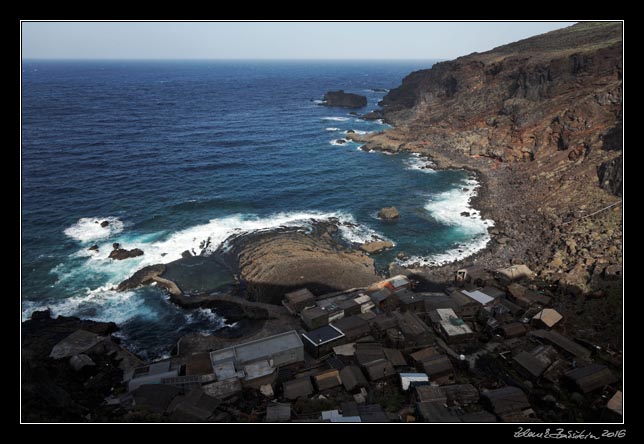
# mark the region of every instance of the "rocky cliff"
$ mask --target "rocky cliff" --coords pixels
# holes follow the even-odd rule
[[[408,150],[420,152],[436,159],[444,166],[470,167],[481,172],[489,185],[489,196],[481,197],[481,203],[512,242],[500,249],[504,259],[527,260],[546,276],[572,282],[585,291],[590,290],[593,276],[602,274],[607,266],[621,267],[622,218],[619,204],[592,216],[595,211],[619,202],[622,192],[622,23],[587,22],[513,43],[482,53],[475,53],[410,74],[399,87],[389,92],[381,102],[384,118],[397,127],[391,131],[366,137],[367,148],[393,151]]]

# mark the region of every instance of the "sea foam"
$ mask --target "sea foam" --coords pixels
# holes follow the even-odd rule
[[[434,266],[461,260],[485,248],[491,238],[488,233],[488,228],[494,226],[494,221],[487,219],[483,219],[479,211],[470,206],[471,199],[477,194],[478,182],[473,179],[467,179],[461,184],[468,189],[466,191],[460,187],[433,195],[424,207],[427,212],[436,220],[453,227],[464,235],[471,236],[470,240],[442,253],[423,257],[419,256],[414,256],[398,263],[404,266],[412,265],[417,263],[423,266],[429,265]],[[469,212],[469,216],[461,215]]]
[[[123,229],[123,223],[117,217],[98,217],[94,218],[81,218],[73,225],[64,230],[64,233],[69,237],[82,242],[88,242],[109,237],[115,234],[120,233]],[[110,223],[107,227],[102,227],[101,224],[104,220]]]

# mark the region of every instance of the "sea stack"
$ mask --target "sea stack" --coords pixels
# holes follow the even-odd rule
[[[342,90],[337,91],[331,91],[327,92],[324,96],[325,106],[337,107],[352,108],[361,108],[367,105],[367,98],[364,96],[352,93],[346,93]]]

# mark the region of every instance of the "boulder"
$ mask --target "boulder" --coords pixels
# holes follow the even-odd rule
[[[396,219],[400,217],[400,215],[398,211],[395,207],[383,207],[378,213],[378,217],[382,219],[389,220],[391,220]]]
[[[470,216],[470,212],[464,211],[465,212],[461,212],[460,215],[465,217],[469,217]]]
[[[140,256],[144,254],[142,250],[137,248],[130,250],[123,249],[117,248],[110,253],[109,258],[117,260],[122,260],[126,259]]]
[[[49,356],[54,359],[59,359],[69,357],[86,352],[104,340],[106,338],[96,334],[80,329],[71,334],[59,342],[53,347]]]
[[[105,228],[109,226],[109,221],[102,221],[100,225],[101,227]]]
[[[346,93],[342,90],[337,91],[331,91],[327,92],[324,96],[325,106],[339,107],[352,108],[361,108],[367,105],[367,98],[361,95],[350,93]]]
[[[85,354],[78,354],[70,357],[70,364],[75,371],[79,371],[86,367],[91,366],[96,366],[96,364],[90,357]]]
[[[186,250],[181,254],[182,258],[188,258],[193,256],[191,252],[188,250]]]
[[[373,242],[366,242],[360,246],[361,250],[371,254],[377,253],[387,248],[391,248],[395,245],[390,241],[375,241]]]
[[[97,251],[98,253],[99,249],[98,245],[95,244],[88,248],[89,251]]]
[[[337,144],[342,144],[346,143],[346,140],[342,139],[339,139],[337,140],[336,141]]]
[[[355,130],[350,129],[345,132],[348,134],[355,133]]]

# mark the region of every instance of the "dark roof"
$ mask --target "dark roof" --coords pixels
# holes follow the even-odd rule
[[[500,304],[509,310],[509,312],[515,315],[522,311],[523,309],[506,298],[503,296],[500,300]]]
[[[618,381],[616,377],[608,368],[603,365],[597,364],[591,364],[591,365],[566,372],[565,377],[571,380],[583,393],[587,393]]]
[[[398,319],[392,315],[386,314],[380,314],[372,321],[378,330],[384,331],[390,328],[398,327]]]
[[[349,401],[351,402],[345,402],[340,405],[340,409],[344,417],[357,416],[359,416],[358,404],[353,401]]]
[[[308,320],[322,318],[325,316],[329,317],[328,316],[328,312],[319,307],[312,307],[301,312],[301,317],[304,319],[310,319]]]
[[[340,370],[345,367],[345,365],[338,357],[334,356],[333,356],[326,359],[326,363],[332,368],[338,370]]]
[[[466,423],[492,423],[497,422],[496,416],[488,412],[484,411],[477,411],[479,412],[470,413],[462,415],[460,417],[461,422]]]
[[[447,398],[441,387],[428,385],[421,385],[415,387],[416,395],[419,402],[436,402],[445,403],[447,402]]]
[[[390,362],[386,359],[375,360],[363,366],[371,381],[375,381],[386,377],[395,374],[395,370]]]
[[[285,297],[290,303],[294,303],[303,302],[311,300],[315,300],[315,296],[306,288],[303,288],[289,293],[285,293]]]
[[[416,304],[416,303],[424,305],[425,298],[422,294],[413,292],[405,289],[396,293],[396,296],[399,300],[401,304]]]
[[[524,301],[529,304],[537,304],[546,305],[550,304],[551,300],[550,296],[543,295],[539,293],[529,289],[517,283],[514,283],[508,286],[508,291],[515,299]]]
[[[480,304],[473,299],[463,294],[460,290],[456,290],[452,292],[451,291],[450,296],[455,303],[458,307],[471,306],[479,306]]]
[[[434,402],[418,402],[416,405],[417,412],[424,422],[437,423],[451,423],[460,422],[459,418],[451,413],[446,407],[441,404]]]
[[[495,299],[505,296],[505,292],[501,290],[498,288],[491,286],[487,286],[479,290],[481,292]]]
[[[374,404],[369,405],[358,405],[358,411],[362,422],[369,423],[390,422],[387,416],[380,405]]]
[[[381,344],[377,343],[364,343],[356,342],[356,348],[355,357],[357,361],[360,365],[364,365],[370,362],[385,358],[384,350]]]
[[[530,331],[528,335],[544,339],[563,350],[579,358],[586,359],[590,358],[590,351],[566,337],[554,331],[542,330]]]
[[[315,381],[317,387],[320,391],[328,389],[339,386],[341,382],[338,370],[332,369],[324,372],[313,377]]]
[[[185,367],[185,375],[204,375],[213,373],[212,363],[210,357],[210,352],[204,352],[202,353],[198,353],[191,355],[186,358]]]
[[[399,350],[388,348],[384,348],[383,350],[385,354],[387,360],[389,360],[393,366],[403,366],[408,365],[403,355]]]
[[[394,314],[398,319],[399,330],[407,337],[408,336],[413,338],[425,335],[433,335],[433,331],[415,314],[411,312],[406,312],[402,313],[396,312]]]
[[[451,385],[445,385],[441,387],[447,398],[449,404],[457,403],[463,405],[478,402],[479,398],[479,390],[471,384],[453,384]]]
[[[368,384],[366,379],[363,373],[358,366],[350,365],[343,368],[340,372],[340,377],[344,386],[347,390],[352,391],[359,387],[366,387]]]
[[[312,394],[314,390],[309,377],[304,377],[288,381],[283,383],[283,387],[284,397],[288,399],[295,399]]]
[[[344,333],[347,334],[355,332],[369,332],[370,330],[368,322],[356,315],[343,318],[333,322],[332,325],[339,329]]]
[[[156,413],[161,414],[165,412],[174,398],[182,393],[180,389],[171,385],[157,384],[145,384],[140,386],[131,392],[134,400],[134,404],[136,408],[148,409]]]
[[[439,354],[431,357],[427,359],[422,362],[423,367],[428,376],[430,376],[430,381],[432,377],[436,378],[447,375],[453,372],[453,367],[451,362],[446,355]]]
[[[422,293],[425,299],[425,303],[426,311],[430,311],[430,310],[450,308],[454,310],[458,310],[458,304],[448,295],[444,293]]]
[[[280,422],[289,421],[291,418],[291,405],[287,403],[276,403],[274,404],[268,404],[266,411],[266,415],[265,422]]]
[[[172,420],[179,422],[186,422],[205,421],[215,412],[216,408],[220,405],[221,401],[204,393],[200,386],[192,390],[184,397],[175,398],[168,410],[172,411]]]
[[[513,322],[513,323],[502,325],[500,328],[504,337],[511,338],[521,336],[526,334],[527,330],[524,324],[517,322]]]
[[[411,354],[410,355],[413,361],[418,363],[422,362],[427,359],[438,354],[438,352],[432,347],[428,347],[423,349],[422,349]]]
[[[523,391],[516,387],[511,386],[507,386],[502,388],[488,391],[481,393],[481,395],[490,405],[493,411],[498,415],[519,411],[531,407],[526,396]]]
[[[392,291],[387,288],[384,287],[372,292],[368,293],[374,303],[378,304],[382,302],[388,298],[393,294]]]
[[[520,353],[513,357],[513,359],[517,364],[531,375],[537,379],[546,369],[550,365],[536,358],[532,354],[525,351],[520,352]]]
[[[302,334],[303,340],[308,341],[316,346],[322,345],[324,344],[343,337],[345,335],[339,331],[331,325],[326,325]]]

